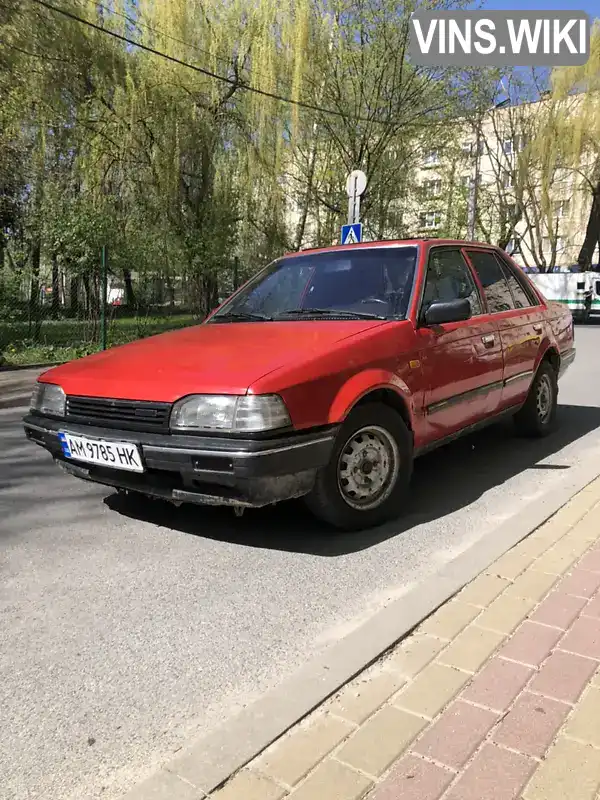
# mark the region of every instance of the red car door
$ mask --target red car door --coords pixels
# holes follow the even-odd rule
[[[493,251],[468,248],[467,255],[483,287],[489,309],[497,323],[503,352],[504,364],[504,383],[500,407],[507,408],[522,403],[526,397],[534,375],[534,371],[545,330],[544,310],[539,300],[519,277],[507,261]]]
[[[500,403],[503,373],[502,351],[497,324],[487,314],[477,284],[459,246],[433,246],[429,254],[418,318],[417,337],[425,389],[424,399],[426,427],[424,440],[428,442],[444,438],[495,413]],[[435,301],[449,301],[461,298],[470,299],[472,319],[427,328],[421,320],[428,306]]]

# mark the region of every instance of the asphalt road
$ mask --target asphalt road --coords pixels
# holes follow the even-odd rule
[[[366,619],[388,601],[469,546],[477,538],[562,480],[569,469],[600,441],[600,327],[577,328],[578,359],[561,386],[560,430],[544,442],[515,439],[509,426],[499,426],[425,457],[417,463],[411,509],[403,521],[373,532],[331,537],[296,505],[249,513],[239,520],[228,510],[175,509],[158,504],[125,502],[106,490],[79,482],[55,469],[47,453],[25,441],[20,425],[23,374],[13,372],[0,388],[0,796],[5,800],[40,798],[51,800],[112,800],[151,772],[193,736],[207,732]]]

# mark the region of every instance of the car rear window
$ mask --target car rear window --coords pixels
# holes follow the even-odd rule
[[[489,313],[498,313],[515,308],[509,284],[499,262],[492,252],[486,251],[468,250],[467,253],[483,287],[488,307]]]

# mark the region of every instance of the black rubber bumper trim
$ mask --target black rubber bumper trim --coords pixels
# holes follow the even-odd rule
[[[320,468],[328,463],[337,433],[338,426],[265,440],[154,434],[90,427],[35,415],[27,415],[23,421],[27,436],[57,457],[62,459],[62,449],[58,440],[58,431],[65,430],[73,434],[111,441],[131,442],[140,445],[145,467],[149,470],[184,473],[199,479],[231,486],[239,479],[277,477]],[[68,461],[87,469],[89,465],[74,461]]]

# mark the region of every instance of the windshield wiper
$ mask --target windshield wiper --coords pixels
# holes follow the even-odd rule
[[[364,312],[360,312],[345,310],[339,310],[319,308],[304,308],[300,309],[291,309],[280,312],[276,315],[278,319],[284,316],[321,316],[346,317],[350,319],[376,319],[383,320],[388,319],[384,316]]]
[[[210,320],[211,323],[217,322],[238,321],[242,322],[245,321],[272,321],[273,318],[269,316],[256,313],[239,312],[239,313],[231,312],[217,315]]]

